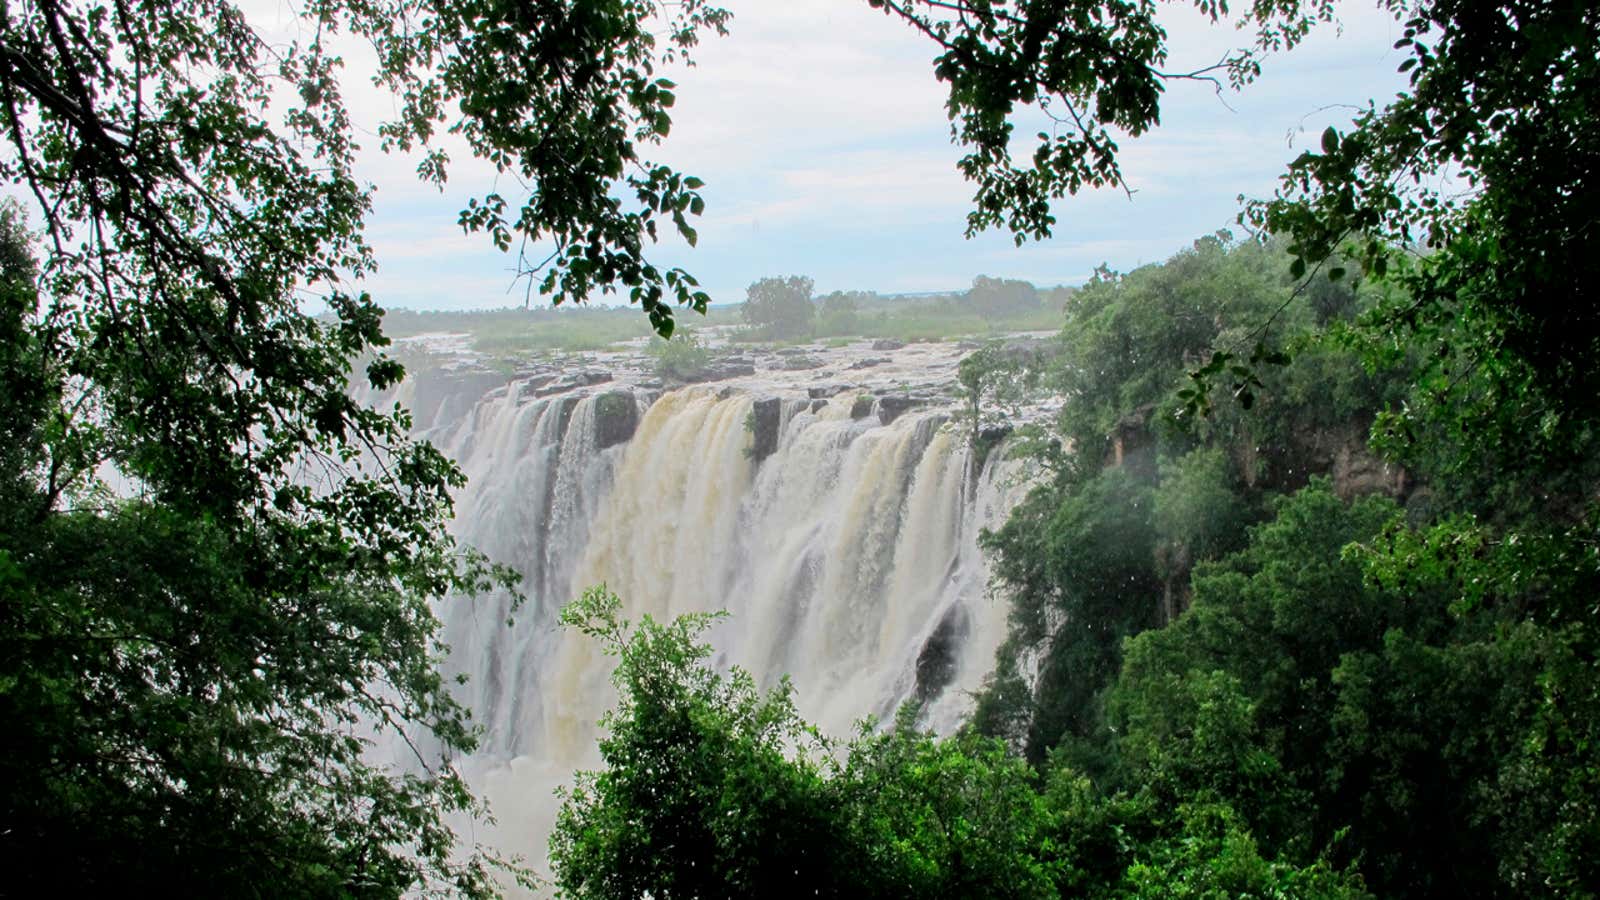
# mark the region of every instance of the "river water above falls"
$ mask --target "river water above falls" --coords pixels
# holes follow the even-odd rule
[[[497,376],[467,358],[415,370],[397,398],[411,406],[420,431],[458,461],[470,481],[456,502],[459,539],[522,573],[527,603],[513,613],[505,596],[449,604],[444,612],[451,671],[467,675],[462,696],[486,731],[482,748],[461,768],[491,802],[501,825],[472,837],[539,861],[557,802],[550,793],[576,769],[597,765],[597,720],[615,699],[608,661],[592,640],[557,626],[557,611],[586,587],[604,582],[624,599],[627,619],[723,609],[729,614],[709,635],[717,664],[742,666],[767,686],[790,674],[800,714],[832,735],[849,736],[862,716],[890,717],[907,700],[921,701],[923,725],[944,732],[959,725],[1005,634],[1005,606],[987,591],[988,572],[976,542],[980,529],[997,526],[1026,490],[1018,466],[994,454],[979,466],[954,416],[953,383],[961,348],[946,343],[874,348],[865,343],[799,355],[756,352],[727,364],[716,382],[675,388],[654,382],[637,353],[595,354],[551,368]],[[456,349],[447,335],[413,343],[432,348],[435,363]]]

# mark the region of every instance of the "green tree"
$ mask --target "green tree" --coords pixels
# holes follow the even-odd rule
[[[1195,571],[1193,605],[1174,625],[1133,638],[1107,705],[1120,787],[1172,810],[1199,801],[1226,803],[1267,853],[1331,859],[1355,866],[1372,889],[1382,896],[1563,896],[1591,877],[1594,815],[1561,799],[1595,784],[1595,760],[1586,743],[1594,667],[1582,661],[1583,630],[1570,625],[1545,626],[1520,618],[1513,608],[1467,608],[1453,602],[1446,568],[1419,554],[1400,567],[1408,581],[1373,580],[1366,565],[1388,534],[1414,548],[1391,500],[1370,497],[1345,504],[1320,482],[1278,503],[1276,519],[1253,530],[1247,548]]]
[[[822,775],[823,746],[815,732],[798,719],[787,680],[769,693],[761,693],[746,672],[721,676],[704,664],[710,648],[698,641],[711,616],[686,616],[664,625],[647,617],[636,624],[619,618],[621,599],[599,586],[562,611],[562,622],[600,641],[606,653],[617,658],[618,706],[601,721],[608,734],[599,743],[604,770],[581,775],[566,796],[549,845],[558,888],[564,896],[594,898],[749,896],[799,892],[839,896],[837,830]]]
[[[847,292],[835,291],[822,298],[816,325],[818,336],[845,335],[856,334],[860,326],[860,292]]]
[[[654,370],[659,377],[681,382],[693,381],[704,373],[711,361],[711,352],[688,330],[679,330],[669,339],[652,340],[650,350],[655,359]]]
[[[985,319],[999,319],[1011,315],[1034,311],[1041,306],[1038,293],[1032,284],[1026,281],[994,278],[980,275],[976,277],[964,300],[972,309]]]
[[[746,300],[741,309],[742,319],[757,339],[790,340],[811,337],[816,310],[812,300],[814,282],[809,277],[789,276],[785,278],[770,277],[761,279],[748,286]]]
[[[26,0],[0,14],[0,173],[32,201],[43,257],[33,268],[16,217],[5,224],[4,280],[5,509],[0,521],[0,703],[7,721],[0,852],[16,891],[398,896],[402,892],[493,893],[483,856],[457,848],[445,818],[479,812],[450,763],[475,745],[475,731],[439,676],[437,601],[510,586],[509,577],[453,542],[446,527],[461,473],[431,446],[410,440],[406,413],[368,409],[351,399],[352,364],[376,392],[394,387],[404,372],[384,351],[380,309],[359,284],[376,263],[361,231],[371,198],[354,173],[354,136],[328,34],[350,33],[372,44],[396,113],[378,129],[384,148],[420,151],[419,175],[442,185],[449,163],[434,137],[447,130],[529,193],[471,199],[458,223],[505,248],[554,248],[546,268],[518,256],[533,284],[559,301],[625,289],[662,334],[672,331],[672,300],[703,309],[707,299],[686,273],[650,264],[644,249],[664,224],[693,243],[701,182],[645,158],[669,128],[674,85],[655,71],[725,24],[726,12],[691,3],[314,3],[299,10],[299,40],[267,41],[233,3],[98,4]],[[378,765],[365,734],[415,749],[402,770]],[[330,309],[325,319],[302,312],[312,298]]]
[[[1160,623],[1160,579],[1152,565],[1155,543],[1150,488],[1121,469],[1111,469],[1085,484],[1083,490],[1066,497],[1048,490],[1036,491],[1016,510],[1001,529],[985,536],[984,544],[995,553],[995,579],[1011,594],[1013,649],[1041,647],[1045,650],[1033,688],[1025,750],[1031,760],[1039,761],[1064,738],[1089,738],[1097,728],[1099,695],[1117,675],[1123,639]]]
[[[0,419],[8,430],[0,492],[0,713],[6,717],[0,851],[16,890],[219,892],[247,896],[281,891],[306,896],[386,895],[451,886],[470,896],[493,892],[485,857],[458,853],[444,816],[477,809],[449,761],[475,745],[475,733],[438,673],[437,621],[430,600],[511,583],[442,535],[458,473],[434,448],[405,438],[406,420],[359,408],[339,392],[322,409],[288,405],[312,400],[241,385],[242,373],[218,369],[177,334],[163,346],[140,346],[135,329],[40,298],[19,215],[8,209],[3,221]],[[347,365],[349,345],[329,336],[281,362],[302,366],[291,378],[333,380]],[[385,767],[363,734],[427,736],[402,772]],[[336,478],[305,469],[323,457]],[[381,385],[394,377],[373,366]]]
[[[599,640],[617,662],[618,705],[604,719],[608,734],[600,743],[604,769],[580,775],[564,804],[550,845],[560,891],[571,897],[689,897],[758,895],[890,898],[938,896],[1051,897],[1056,859],[1050,851],[1053,820],[1031,769],[997,743],[970,734],[942,740],[913,728],[915,710],[907,707],[887,734],[862,733],[838,762],[830,754],[836,749],[797,717],[787,680],[765,694],[739,669],[721,675],[706,664],[709,650],[698,638],[712,617],[688,615],[668,624],[620,620],[620,600],[603,588],[592,589],[563,612],[564,622]]]
[[[1041,349],[1024,343],[1008,344],[1002,341],[991,341],[961,359],[957,369],[957,384],[966,408],[964,416],[969,429],[969,443],[982,454],[986,454],[997,438],[984,436],[1010,431],[1018,410],[1038,389],[1038,377],[1043,368]]]

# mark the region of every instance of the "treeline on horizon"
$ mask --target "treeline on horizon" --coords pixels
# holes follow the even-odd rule
[[[711,326],[735,328],[744,340],[790,342],[849,337],[934,340],[1020,330],[1053,329],[1066,302],[1076,288],[1062,285],[1042,289],[1027,281],[979,275],[968,290],[911,294],[880,294],[872,291],[842,290],[816,295],[811,279],[801,276],[767,277],[750,284],[743,301],[709,306],[703,315],[685,317],[676,335],[680,338]],[[403,309],[385,311],[384,332],[394,339],[435,332],[465,332],[471,336],[474,349],[488,353],[513,355],[524,352],[583,352],[652,335],[650,324],[629,306],[577,305],[554,307],[422,311]]]
[[[1012,632],[966,729],[946,738],[919,731],[916,707],[840,746],[799,719],[787,683],[762,694],[743,673],[717,674],[697,638],[704,620],[618,622],[615,599],[594,591],[566,615],[615,653],[621,698],[601,745],[604,768],[584,776],[566,800],[551,847],[558,887],[575,897],[690,896],[778,893],[862,897],[1411,897],[1588,896],[1600,879],[1600,681],[1594,661],[1594,461],[1552,423],[1562,403],[1507,377],[1507,368],[1440,364],[1485,338],[1464,321],[1400,344],[1381,325],[1414,306],[1415,263],[1401,252],[1381,279],[1335,256],[1346,276],[1289,275],[1282,241],[1242,241],[1220,232],[1163,263],[1124,274],[1103,270],[1069,300],[1061,333],[1048,353],[975,352],[962,367],[975,427],[1039,391],[1067,398],[1058,421],[1010,443],[1048,474],[1003,528],[985,537]],[[1537,424],[1512,439],[1479,405],[1516,399]]]

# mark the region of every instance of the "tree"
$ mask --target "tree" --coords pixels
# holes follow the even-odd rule
[[[822,298],[816,328],[818,335],[849,335],[857,333],[860,323],[860,298],[868,298],[873,295],[855,291],[847,292],[835,291]]]
[[[1038,389],[1038,376],[1043,367],[1042,357],[1045,351],[1024,341],[1011,342],[991,341],[961,359],[957,368],[957,386],[967,408],[964,414],[969,430],[969,445],[980,452],[979,463],[1001,436],[1012,431],[1011,422],[1030,394]]]
[[[997,743],[968,734],[945,741],[914,729],[915,710],[907,707],[888,734],[864,734],[850,745],[841,764],[828,755],[835,749],[797,716],[787,679],[763,694],[745,671],[717,672],[706,663],[711,649],[698,641],[711,616],[685,616],[668,623],[620,620],[621,601],[602,587],[592,589],[563,612],[563,622],[597,639],[617,661],[618,704],[604,719],[609,733],[600,743],[604,769],[581,774],[563,805],[551,842],[551,856],[564,897],[693,897],[777,894],[834,897],[1053,897],[1049,814],[1028,767]]]
[[[660,624],[647,617],[635,624],[620,618],[621,600],[601,585],[563,610],[562,622],[598,640],[618,664],[613,676],[621,697],[602,722],[609,733],[599,743],[605,770],[581,775],[566,796],[549,845],[558,887],[564,896],[589,898],[696,897],[799,893],[801,879],[823,896],[840,896],[834,806],[823,783],[819,735],[797,718],[788,681],[763,694],[742,670],[722,676],[704,664],[710,650],[698,638],[713,617],[696,614]]]
[[[785,278],[767,277],[751,284],[747,290],[747,299],[741,310],[742,318],[755,335],[766,339],[787,340],[811,336],[815,311],[812,300],[813,280],[802,276],[790,276]]]
[[[492,856],[457,849],[445,816],[481,813],[449,762],[475,745],[475,731],[440,677],[434,598],[510,585],[510,580],[442,535],[458,473],[435,449],[404,438],[406,420],[341,403],[306,414],[259,385],[219,404],[245,374],[209,367],[194,347],[145,344],[130,324],[42,303],[19,214],[9,208],[0,222],[0,378],[5,439],[0,497],[0,710],[7,722],[0,764],[0,853],[14,889],[347,896],[452,888],[465,895],[492,894]],[[429,736],[404,773],[388,768],[362,734]],[[326,377],[348,363],[337,342],[300,348],[301,378]],[[259,411],[259,442],[218,446]]]
[[[689,382],[703,376],[711,361],[711,352],[689,330],[678,330],[671,339],[662,339],[657,344],[653,339],[649,350],[655,359],[653,370],[660,377],[674,381]]]
[[[1040,306],[1038,292],[1032,284],[1026,281],[994,278],[980,275],[975,278],[965,300],[984,319],[992,319],[1037,310]]]
[[[352,171],[355,148],[336,58],[322,36],[343,30],[371,42],[398,113],[378,130],[384,147],[423,151],[419,175],[442,184],[449,160],[433,139],[445,128],[530,191],[518,204],[495,193],[470,201],[459,222],[505,249],[555,250],[538,286],[559,301],[625,288],[663,334],[672,331],[671,299],[702,309],[707,299],[686,273],[649,264],[643,244],[666,221],[692,244],[701,182],[645,160],[642,150],[668,132],[674,87],[655,68],[690,51],[703,30],[721,31],[727,14],[701,3],[312,3],[301,12],[301,40],[269,43],[232,3],[96,4],[27,0],[0,14],[0,173],[30,199],[43,237],[35,270],[16,216],[6,225],[4,286],[5,513],[0,524],[0,699],[8,723],[0,852],[16,890],[392,896],[408,891],[493,892],[484,856],[457,850],[445,816],[479,810],[449,765],[476,737],[438,672],[436,601],[511,587],[509,576],[453,542],[446,526],[461,473],[432,446],[410,440],[406,413],[366,409],[350,397],[353,364],[377,392],[393,387],[404,371],[382,352],[381,309],[358,287],[375,262],[361,232],[370,199]],[[366,733],[415,749],[405,772],[374,763]],[[327,320],[301,311],[309,297],[329,307]]]

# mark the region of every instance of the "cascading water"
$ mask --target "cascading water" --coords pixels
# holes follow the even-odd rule
[[[405,389],[422,431],[459,462],[470,482],[458,500],[456,530],[462,540],[522,572],[528,603],[513,614],[505,597],[450,604],[444,613],[451,668],[468,676],[462,695],[486,730],[483,747],[462,769],[492,803],[502,825],[488,838],[504,850],[540,860],[556,803],[550,792],[576,769],[597,764],[597,719],[614,700],[609,663],[590,639],[558,628],[557,610],[585,587],[603,582],[623,598],[628,619],[726,609],[729,615],[709,635],[719,665],[739,665],[769,686],[788,673],[801,714],[833,735],[848,736],[862,716],[889,718],[904,701],[918,700],[926,726],[946,732],[960,724],[1005,632],[1005,604],[989,596],[978,532],[998,525],[1027,488],[1016,467],[997,454],[976,466],[964,434],[948,422],[947,404],[842,389],[829,399],[812,398],[792,373],[769,375],[667,392],[624,383],[564,390],[545,379],[515,379],[467,403],[459,395],[482,390],[482,381],[457,379],[454,393],[422,378]],[[913,372],[947,383],[957,355],[937,348],[914,350],[879,383]]]

